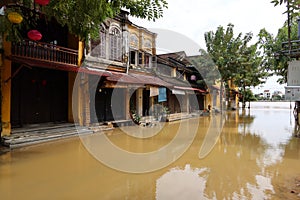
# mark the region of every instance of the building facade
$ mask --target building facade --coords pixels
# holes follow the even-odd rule
[[[2,129],[1,136],[10,135],[15,127],[24,127],[42,124],[71,123],[86,126],[95,126],[111,122],[116,124],[126,122],[139,122],[143,117],[152,116],[158,117],[166,114],[189,113],[204,109],[209,105],[206,89],[199,86],[196,81],[202,79],[197,71],[188,60],[184,52],[179,52],[161,55],[156,55],[156,34],[144,28],[134,24],[128,20],[128,12],[123,11],[114,18],[105,20],[99,27],[99,37],[90,39],[84,43],[68,32],[67,28],[60,26],[53,18],[49,21],[44,16],[40,18],[37,28],[43,36],[40,40],[27,39],[26,34],[20,42],[10,42],[1,37],[1,46],[3,50],[0,62],[1,68],[1,88],[2,96],[1,107]]]

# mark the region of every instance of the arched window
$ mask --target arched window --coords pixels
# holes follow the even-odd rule
[[[110,30],[109,36],[110,42],[110,51],[109,49],[110,54],[109,59],[112,60],[118,61],[122,61],[122,38],[120,29],[119,29],[116,27],[112,27]]]
[[[129,40],[130,44],[130,48],[137,49],[138,49],[138,36],[135,34],[130,34],[130,42]]]

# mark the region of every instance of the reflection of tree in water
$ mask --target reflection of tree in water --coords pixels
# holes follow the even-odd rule
[[[299,138],[295,137],[291,137],[287,143],[281,145],[283,151],[282,156],[282,160],[275,165],[270,167],[267,171],[273,171],[273,176],[272,182],[274,186],[276,194],[280,194],[280,199],[299,199],[300,195],[300,172],[299,168],[300,160],[300,142]]]
[[[279,146],[270,144],[261,137],[261,133],[255,132],[249,128],[254,121],[255,117],[248,112],[241,113],[236,115],[233,112],[226,115],[227,120],[223,129],[218,145],[205,161],[206,167],[210,169],[210,173],[206,184],[206,189],[205,193],[211,198],[220,199],[271,199],[275,198],[282,199],[297,199],[300,195],[300,172],[299,168],[300,160],[300,139],[297,137],[291,137],[287,142],[283,141]],[[293,134],[299,133],[300,127],[295,127]]]
[[[255,116],[250,114],[250,110],[246,113],[245,109],[243,109],[241,113],[239,115],[239,128],[240,128],[239,130],[243,132],[241,133],[245,133],[247,132],[247,128],[251,127],[250,126],[253,122],[255,118]]]
[[[299,126],[296,122],[295,124],[294,131],[294,133],[293,133],[295,137],[300,137],[300,124]]]
[[[262,175],[262,166],[260,166],[260,160],[263,160],[265,153],[270,147],[258,134],[250,132],[239,132],[238,127],[244,124],[249,124],[253,122],[254,118],[253,116],[238,116],[237,121],[233,119],[236,117],[232,113],[226,116],[231,120],[227,120],[224,127],[219,141],[214,149],[208,157],[204,159],[206,166],[211,170],[207,182],[206,193],[209,198],[224,199],[240,199],[240,197],[247,197],[263,199],[268,199],[271,192],[273,194],[272,185],[262,185],[261,182],[268,182],[269,178]]]

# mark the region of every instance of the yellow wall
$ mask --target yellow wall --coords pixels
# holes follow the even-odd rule
[[[2,102],[1,108],[2,114],[2,129],[1,136],[4,136],[12,134],[11,133],[10,111],[11,109],[11,82],[9,79],[11,76],[11,61],[7,59],[4,58],[4,60],[1,67],[1,82]],[[11,54],[11,43],[4,40],[3,43],[4,52],[4,56],[9,55]],[[8,80],[10,81],[5,81]]]

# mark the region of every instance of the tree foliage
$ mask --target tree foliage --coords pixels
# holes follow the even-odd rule
[[[287,4],[287,9],[285,13],[290,13],[288,14],[292,17],[296,17],[298,15],[299,11],[300,0],[273,0],[270,2],[274,4],[274,6],[284,5],[282,4]]]
[[[70,32],[78,36],[82,40],[86,39],[89,34],[94,33],[98,31],[98,25],[103,22],[106,18],[113,17],[119,13],[121,9],[127,10],[133,16],[143,18],[150,20],[154,20],[163,16],[163,8],[167,8],[167,2],[164,0],[51,0],[47,6],[40,6],[33,3],[33,0],[19,0],[16,4],[25,7],[30,8],[32,12],[36,15],[36,10],[50,18],[53,17],[63,26],[67,26]],[[18,5],[18,7],[10,7],[11,10],[15,9],[19,9]],[[2,20],[4,25],[4,19],[0,19]]]
[[[282,84],[287,82],[287,77],[288,61],[292,60],[291,59],[288,55],[282,53],[283,49],[282,47],[282,43],[287,42],[289,41],[288,34],[288,28],[287,23],[285,23],[282,28],[279,29],[277,35],[275,36],[271,34],[265,29],[261,29],[258,35],[259,41],[258,40],[259,48],[263,56],[263,64],[265,67],[267,69],[275,75],[279,76],[278,83]],[[291,21],[291,29],[290,39],[291,41],[296,40],[298,39],[297,32],[298,28],[297,21],[295,18]]]
[[[244,91],[243,91],[242,87],[240,90],[239,88],[239,91],[242,95],[240,99],[239,97],[239,101],[242,102],[246,102],[257,101],[257,99],[250,88],[248,88]]]
[[[240,32],[236,37],[233,31],[234,25],[229,23],[226,30],[221,26],[218,27],[216,32],[212,32],[212,31],[205,33],[205,39],[208,52],[217,66],[219,71],[221,75],[221,82],[227,83],[229,81],[234,81],[235,85],[239,87],[242,87],[244,92],[245,92],[247,86],[256,86],[264,82],[264,79],[269,75],[266,71],[265,67],[261,65],[262,61],[260,54],[257,49],[257,44],[250,45],[249,44],[253,37],[252,33],[248,33],[243,36]]]

